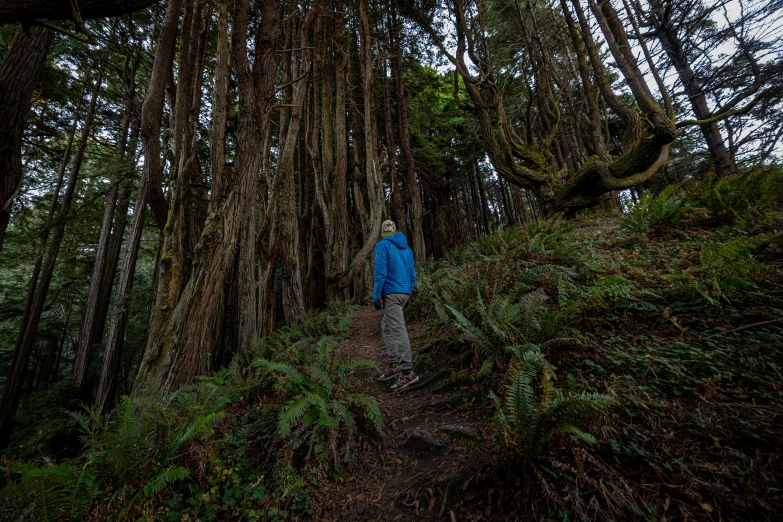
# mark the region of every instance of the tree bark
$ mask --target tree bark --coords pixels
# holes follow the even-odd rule
[[[409,117],[405,89],[405,84],[401,57],[402,51],[400,43],[401,33],[395,19],[395,27],[392,32],[391,40],[393,44],[392,55],[392,73],[394,77],[397,108],[398,126],[400,137],[400,148],[405,162],[406,172],[405,184],[407,188],[411,209],[411,217],[413,229],[413,247],[415,262],[420,265],[426,261],[426,251],[423,228],[423,214],[420,188],[415,173],[415,163],[410,143]]]
[[[377,147],[378,140],[373,89],[373,62],[372,39],[366,0],[360,0],[360,58],[359,62],[363,95],[363,117],[364,121],[363,140],[365,147],[364,161],[365,177],[368,199],[368,209],[363,228],[365,232],[363,245],[356,254],[345,272],[339,276],[334,284],[339,288],[348,287],[363,270],[363,283],[360,292],[354,292],[355,297],[360,296],[367,292],[371,284],[368,275],[369,266],[368,258],[379,238],[385,200],[385,196],[381,178]],[[359,175],[354,180],[354,197],[361,216],[365,212],[359,185]],[[354,155],[358,158],[356,151],[357,147],[354,147]],[[358,161],[355,167],[358,171]]]
[[[347,108],[345,51],[344,34],[344,16],[342,0],[336,0],[333,16],[334,68],[335,101],[334,106],[334,167],[331,185],[331,240],[327,240],[327,266],[328,292],[330,297],[346,299],[348,295],[347,284],[340,287],[333,284],[337,275],[344,273],[348,267],[350,252],[348,204],[348,159],[346,114]]]
[[[214,297],[222,293],[223,284],[235,258],[236,247],[242,225],[251,218],[256,191],[256,178],[262,165],[263,155],[259,144],[264,142],[259,101],[264,91],[254,80],[247,56],[247,37],[249,0],[235,0],[233,33],[231,39],[232,57],[239,82],[239,127],[237,135],[236,179],[224,203],[208,218],[198,244],[193,272],[174,310],[157,335],[149,339],[133,391],[134,396],[159,398],[211,370],[211,355],[219,335],[220,300]],[[256,60],[255,67],[262,66],[264,60]]]
[[[131,293],[142,232],[149,182],[146,174],[143,173],[135,203],[133,216],[127,238],[115,299],[115,311],[110,321],[94,406],[97,412],[104,414],[109,410],[114,393],[122,348],[124,340],[128,319],[129,298]]]
[[[164,22],[161,28],[151,75],[147,87],[141,114],[141,135],[144,158],[144,172],[149,182],[149,204],[154,220],[161,231],[165,228],[169,206],[163,191],[160,137],[160,128],[167,82],[173,62],[175,46],[182,0],[169,0]]]
[[[22,139],[26,118],[39,71],[47,54],[53,38],[53,31],[38,26],[27,31],[19,25],[0,64],[0,142],[0,253],[2,250],[5,234],[9,222],[13,202],[20,189],[23,177],[23,170],[21,158]]]
[[[8,445],[30,355],[35,339],[59,251],[70,212],[92,124],[95,108],[103,79],[103,62],[99,69],[89,108],[85,120],[77,150],[73,163],[56,224],[45,254],[39,283],[35,290],[35,296],[32,301],[29,317],[23,329],[20,330],[11,365],[0,400],[0,450]]]
[[[397,163],[396,152],[397,146],[394,137],[394,131],[392,123],[389,90],[389,79],[386,72],[386,59],[382,64],[382,94],[384,114],[384,124],[388,167],[390,175],[389,181],[391,189],[391,213],[399,231],[406,235],[408,235],[402,198],[400,191],[400,185],[397,179]]]
[[[130,185],[133,172],[133,167],[128,173],[126,165],[128,161],[132,161],[135,150],[131,150],[131,157],[127,158],[127,144],[132,116],[134,110],[136,66],[131,65],[131,52],[129,49],[126,59],[124,71],[126,87],[125,106],[115,153],[115,167],[121,178],[114,182],[108,198],[103,218],[92,276],[82,319],[74,364],[73,383],[80,396],[84,397],[91,352],[94,345],[100,342],[104,328],[109,305],[110,296],[118,261],[127,215],[130,197]]]
[[[318,9],[313,7],[307,14],[301,29],[301,64],[294,68],[295,88],[292,97],[292,106],[286,132],[285,141],[278,160],[277,172],[275,178],[277,205],[277,211],[275,215],[273,233],[276,251],[283,270],[283,304],[286,321],[291,323],[305,314],[304,292],[301,276],[301,266],[299,256],[299,239],[294,172],[294,160],[307,88],[307,76],[310,71],[310,57],[308,31]]]

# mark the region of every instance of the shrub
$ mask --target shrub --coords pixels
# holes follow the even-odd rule
[[[479,294],[476,299],[476,310],[480,318],[480,326],[475,325],[455,307],[447,306],[448,310],[454,315],[457,327],[461,330],[468,341],[480,350],[486,357],[498,362],[505,358],[505,352],[519,345],[543,348],[567,327],[572,318],[569,309],[557,312],[544,306],[549,297],[539,289],[523,295],[517,303],[509,294],[496,296],[487,307]]]
[[[114,410],[103,418],[90,409],[65,415],[66,422],[79,427],[83,446],[78,456],[55,464],[47,458],[36,462],[18,460],[10,464],[7,483],[0,493],[0,518],[18,520],[184,520],[280,520],[295,513],[312,514],[312,500],[307,489],[317,482],[317,468],[300,466],[278,431],[310,443],[311,453],[328,456],[348,453],[350,437],[355,431],[355,414],[359,408],[379,431],[381,418],[375,399],[344,393],[351,372],[372,362],[338,363],[331,353],[336,343],[333,338],[315,340],[323,330],[344,336],[350,327],[349,304],[331,303],[326,311],[306,317],[302,321],[268,337],[259,349],[269,351],[276,357],[275,368],[288,368],[280,372],[254,372],[242,365],[217,372],[175,392],[164,401],[133,400],[125,396]],[[280,407],[280,390],[290,399],[283,409],[290,414],[285,423],[271,406]],[[300,417],[293,409],[297,400],[303,398],[308,404]],[[48,399],[40,406],[48,411],[55,407]],[[302,365],[310,368],[308,374],[299,369]],[[245,357],[254,357],[252,349]]]
[[[279,377],[275,389],[291,398],[282,406],[278,426],[278,434],[284,438],[293,437],[292,441],[294,449],[306,443],[308,450],[307,457],[313,456],[319,461],[330,465],[338,471],[340,456],[346,461],[351,455],[351,439],[355,432],[355,414],[357,409],[362,409],[378,433],[382,433],[382,416],[375,398],[367,395],[345,393],[350,373],[361,368],[378,368],[372,361],[360,360],[341,362],[334,357],[333,349],[336,345],[333,339],[323,338],[316,346],[313,360],[307,375],[287,363],[258,359],[254,362],[254,366],[263,367]]]
[[[502,445],[524,460],[529,460],[542,454],[549,442],[563,434],[570,434],[589,443],[595,443],[595,437],[579,428],[595,420],[595,417],[604,415],[613,401],[611,396],[594,393],[584,393],[578,394],[564,393],[555,388],[554,372],[542,354],[534,350],[530,350],[514,360],[510,371],[504,403],[493,394],[497,410],[495,421],[501,435]],[[535,382],[540,372],[541,377],[538,383]]]
[[[761,169],[750,171],[744,174],[725,178],[709,177],[702,181],[692,192],[692,197],[709,210],[717,217],[728,217],[733,220],[744,221],[746,215],[753,208],[759,208],[767,206],[779,199],[781,195],[781,185],[783,185],[783,172],[775,170]]]
[[[626,214],[621,217],[621,223],[628,230],[635,233],[643,233],[650,232],[665,226],[674,227],[678,224],[680,218],[687,208],[687,198],[682,194],[677,186],[672,185],[667,187],[655,197],[650,191],[644,193],[636,204],[628,209]]]
[[[81,426],[85,448],[82,454],[71,462],[56,465],[48,464],[39,465],[19,460],[13,464],[13,471],[20,474],[20,479],[9,485],[3,496],[15,496],[18,500],[16,516],[21,520],[78,520],[92,502],[103,495],[111,493],[115,506],[114,511],[127,515],[143,501],[156,495],[166,486],[189,477],[190,473],[187,469],[172,464],[185,444],[200,436],[212,432],[212,427],[223,415],[222,409],[228,401],[217,393],[217,387],[208,382],[201,385],[205,389],[206,400],[197,404],[183,399],[185,392],[179,392],[167,403],[149,403],[137,404],[125,395],[118,407],[104,418],[89,410],[72,414]]]

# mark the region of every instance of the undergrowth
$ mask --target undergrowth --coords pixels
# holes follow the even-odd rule
[[[761,171],[647,195],[620,217],[593,217],[569,222],[554,219],[496,231],[420,271],[419,294],[413,301],[413,312],[428,322],[427,351],[439,350],[462,368],[480,375],[486,394],[496,399],[496,483],[506,490],[505,517],[544,519],[556,512],[562,520],[775,519],[783,503],[783,459],[780,451],[783,429],[783,262],[783,174],[778,171]]]
[[[0,518],[11,520],[280,520],[313,512],[310,489],[324,476],[339,474],[342,463],[353,457],[356,438],[381,432],[381,417],[374,399],[363,395],[343,393],[354,371],[369,364],[363,361],[343,363],[335,359],[332,348],[349,332],[351,305],[331,302],[327,311],[312,315],[265,338],[256,349],[225,369],[177,391],[162,403],[122,398],[120,405],[105,418],[85,410],[61,414],[79,427],[82,446],[77,457],[56,462],[42,453],[49,441],[39,440],[39,457],[15,461],[13,453],[4,456],[5,486],[0,494]]]

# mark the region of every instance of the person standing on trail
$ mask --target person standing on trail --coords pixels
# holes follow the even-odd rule
[[[412,252],[403,233],[397,231],[394,221],[387,220],[382,223],[381,230],[382,238],[375,247],[373,305],[376,310],[385,310],[381,324],[383,340],[387,350],[388,366],[378,379],[384,380],[396,379],[389,389],[397,391],[405,388],[418,381],[419,377],[413,372],[411,347],[406,328],[403,309],[407,308],[416,279],[416,275]]]

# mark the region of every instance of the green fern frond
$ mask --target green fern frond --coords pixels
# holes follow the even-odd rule
[[[215,412],[197,418],[192,422],[186,426],[184,430],[174,440],[170,448],[170,455],[174,456],[181,446],[200,435],[211,431],[214,424],[224,416],[224,412]]]
[[[561,434],[570,433],[587,442],[594,443],[596,439],[591,435],[582,431],[578,426],[606,413],[613,400],[611,396],[596,394],[567,395],[557,389],[554,371],[540,352],[531,350],[514,359],[509,374],[505,400],[502,404],[499,398],[494,397],[497,411],[495,421],[506,435],[505,439],[518,454],[526,459],[540,455],[549,441]],[[540,373],[541,376],[536,391],[536,380]]]
[[[364,408],[366,417],[372,422],[375,429],[379,434],[383,434],[383,418],[379,406],[375,397],[361,394],[350,394],[346,396],[346,400],[355,405]]]
[[[488,347],[488,342],[486,336],[480,329],[475,326],[460,312],[455,308],[447,304],[447,309],[453,314],[457,322],[457,327],[465,333],[470,341],[479,346]]]
[[[144,495],[149,498],[154,496],[164,489],[168,485],[185,479],[190,476],[189,470],[180,466],[172,467],[162,471],[145,486],[142,491]]]
[[[314,394],[306,394],[291,400],[286,403],[281,414],[278,426],[278,431],[281,437],[286,437],[290,435],[292,426],[303,417],[316,399]]]
[[[485,359],[483,362],[476,375],[476,378],[479,380],[483,379],[491,375],[495,365],[494,361],[491,359]]]

